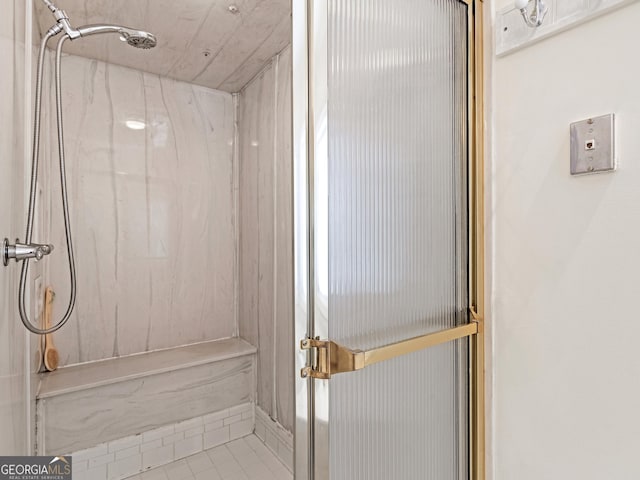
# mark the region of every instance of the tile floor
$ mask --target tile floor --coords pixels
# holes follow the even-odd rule
[[[293,476],[287,469],[263,443],[254,434],[242,438],[158,468],[153,469],[129,478],[128,480],[292,480]]]

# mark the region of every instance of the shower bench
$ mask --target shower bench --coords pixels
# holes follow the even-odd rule
[[[41,374],[36,404],[37,416],[37,454],[57,455],[73,453],[99,445],[152,431],[162,432],[162,427],[183,422],[188,428],[190,420],[198,420],[191,426],[203,425],[201,435],[205,435],[202,417],[218,412],[229,412],[242,421],[241,428],[244,435],[253,431],[253,410],[251,410],[251,426],[247,414],[237,415],[253,405],[256,386],[256,348],[240,338],[231,338],[61,368],[56,372]],[[134,437],[135,444],[143,441]]]

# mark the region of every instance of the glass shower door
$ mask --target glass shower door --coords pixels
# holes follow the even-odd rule
[[[460,0],[312,0],[294,3],[294,134],[296,281],[296,334],[302,343],[296,357],[301,376],[297,382],[296,479],[366,480],[455,479],[480,478],[474,455],[478,446],[477,398],[478,318],[477,200],[474,140],[474,3]]]

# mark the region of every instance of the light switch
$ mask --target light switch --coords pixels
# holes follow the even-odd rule
[[[592,118],[571,124],[571,152],[570,169],[572,175],[606,172],[615,170],[615,114],[611,114]]]

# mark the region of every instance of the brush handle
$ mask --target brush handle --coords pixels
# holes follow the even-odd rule
[[[54,293],[51,287],[47,287],[45,293],[44,316],[44,328],[47,329],[51,327],[51,314],[52,306],[54,295]],[[47,334],[45,337],[45,342],[48,343],[51,339],[51,334]]]
[[[58,366],[59,356],[57,351],[54,346],[52,334],[45,334],[44,351],[44,365],[46,370],[51,371],[56,370]],[[51,317],[52,305],[54,297],[54,293],[51,287],[47,287],[45,294],[44,319],[44,328],[48,330],[51,326]]]

